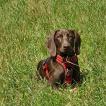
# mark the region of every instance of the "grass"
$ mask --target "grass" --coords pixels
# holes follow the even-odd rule
[[[105,93],[106,87],[106,0],[0,0],[0,106],[105,106],[106,104],[106,91]],[[46,38],[49,34],[50,31],[61,28],[76,29],[81,35],[82,43],[81,50],[81,54],[79,57],[79,61],[82,73],[86,75],[82,85],[78,88],[78,92],[74,93],[70,92],[68,87],[65,91],[63,90],[57,91],[53,90],[44,82],[40,81],[36,81],[36,76],[35,72],[38,61],[44,58],[48,57],[49,53],[45,47],[45,42]]]

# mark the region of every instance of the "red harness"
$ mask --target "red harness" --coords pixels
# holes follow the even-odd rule
[[[65,81],[63,81],[67,84],[71,84],[72,82],[72,75],[70,75],[69,70],[73,70],[76,64],[77,61],[78,63],[78,57],[75,55],[71,57],[65,58],[61,57],[63,56],[57,55],[56,60],[59,64],[63,66],[65,73]],[[45,75],[47,80],[50,80],[49,69],[48,68],[48,64],[49,63],[45,62],[43,68]]]

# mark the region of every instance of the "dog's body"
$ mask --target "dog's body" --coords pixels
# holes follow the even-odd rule
[[[52,85],[56,85],[56,83],[64,84],[63,83],[65,77],[64,74],[65,76],[64,72],[64,68],[53,59],[53,57],[49,57],[47,60],[43,60],[39,62],[38,67],[39,73],[42,78],[44,78],[49,79],[49,83]],[[49,76],[47,76],[45,71],[47,70],[44,70],[44,65],[47,64],[48,64],[48,70]]]
[[[68,81],[68,82],[68,83],[72,83],[73,81],[80,82],[80,68],[79,68],[77,55],[81,54],[80,53],[80,48],[81,40],[79,34],[77,33],[73,30],[67,30],[63,29],[61,30],[57,30],[54,32],[52,34],[49,38],[47,42],[47,48],[48,48],[51,55],[48,59],[43,60],[38,63],[38,65],[37,69],[39,73],[39,74],[42,78],[46,78],[53,87],[57,87],[58,85],[63,84]],[[67,79],[67,78],[70,79],[68,80]],[[69,61],[66,60],[68,59]],[[69,78],[67,77],[71,77]]]

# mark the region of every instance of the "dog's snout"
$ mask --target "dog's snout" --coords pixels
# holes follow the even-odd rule
[[[66,40],[64,40],[63,45],[63,49],[65,50],[70,48],[70,43]]]

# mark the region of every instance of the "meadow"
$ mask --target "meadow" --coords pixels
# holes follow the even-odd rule
[[[106,0],[0,0],[0,106],[106,106]],[[54,90],[44,81],[36,81],[36,70],[37,64],[41,59],[48,58],[49,54],[45,46],[45,42],[47,37],[51,31],[63,28],[74,29],[80,33],[82,41],[81,48],[81,53],[79,56],[79,62],[81,71],[85,77],[84,78],[82,85],[78,87],[77,92],[70,92],[70,87],[66,89]]]

